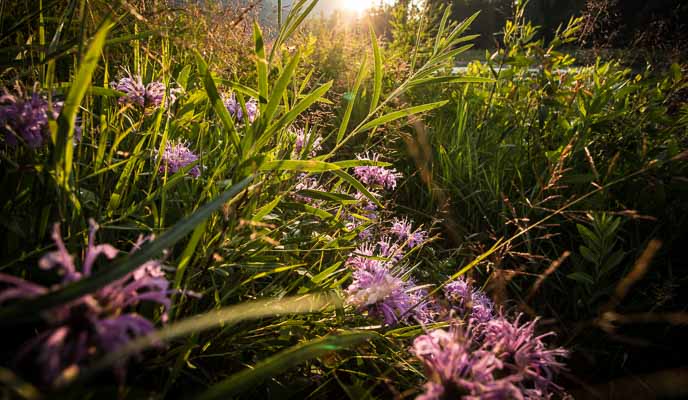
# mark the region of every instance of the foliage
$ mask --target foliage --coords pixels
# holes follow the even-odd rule
[[[616,282],[626,276],[651,239],[659,237],[670,245],[685,224],[682,180],[688,109],[678,100],[687,83],[680,65],[661,75],[650,69],[635,74],[613,61],[578,67],[561,46],[576,40],[581,21],[575,18],[546,43],[519,7],[504,28],[503,47],[456,74],[455,59],[470,49],[476,36],[467,34],[478,14],[453,22],[450,9],[407,2],[380,11],[372,21],[343,22],[340,17],[308,18],[318,0],[296,0],[274,30],[258,23],[259,10],[249,3],[171,4],[157,1],[44,0],[31,12],[20,4],[3,11],[1,80],[8,92],[0,98],[2,203],[0,269],[0,325],[13,328],[1,347],[3,394],[64,396],[174,397],[381,398],[412,396],[424,389],[451,391],[458,378],[477,394],[504,389],[513,395],[565,395],[553,380],[568,352],[545,343],[536,314],[555,317],[561,334],[572,324],[595,319],[619,292]],[[412,344],[452,333],[452,340],[434,344],[434,353],[451,348],[473,359],[490,359],[489,372],[466,384],[463,375],[431,376],[437,357]],[[484,344],[466,345],[458,332],[464,322],[475,332],[488,332]],[[660,284],[671,271],[673,253],[666,253],[649,279]],[[42,146],[24,146],[25,132],[42,134]],[[46,361],[56,374],[45,377],[36,372],[35,361]],[[646,311],[650,299],[633,297],[629,309]],[[578,346],[594,348],[599,343],[572,334]],[[112,339],[101,326],[117,326],[121,334]],[[65,268],[48,271],[51,260]],[[517,358],[526,348],[530,359]]]

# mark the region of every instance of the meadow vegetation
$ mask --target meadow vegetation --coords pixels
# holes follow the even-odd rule
[[[390,6],[359,19],[309,15],[318,0],[298,0],[274,22],[261,20],[258,5],[159,1],[38,0],[2,2],[0,32],[0,181],[3,187],[0,226],[0,323],[6,335],[0,348],[0,389],[5,398],[408,398],[531,399],[605,396],[611,383],[639,395],[675,396],[686,392],[685,377],[686,271],[681,248],[687,229],[688,80],[682,64],[633,70],[616,59],[574,60],[583,20],[574,16],[546,39],[524,14],[526,4],[516,2],[495,50],[473,50],[472,16],[454,22],[451,11],[433,3]],[[627,376],[639,376],[644,386],[632,386]],[[454,69],[458,60],[470,60],[465,69]]]

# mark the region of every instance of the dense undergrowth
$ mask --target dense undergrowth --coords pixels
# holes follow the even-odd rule
[[[3,395],[20,397],[223,398],[544,398],[583,397],[604,393],[602,382],[682,367],[685,272],[679,251],[686,224],[685,154],[688,120],[683,69],[632,71],[612,60],[580,67],[569,54],[581,22],[574,18],[548,44],[542,41],[518,4],[504,29],[501,48],[456,74],[453,60],[471,47],[470,21],[449,21],[444,10],[391,7],[369,21],[343,21],[335,17],[306,19],[315,1],[300,1],[272,28],[260,29],[255,7],[208,5],[169,6],[157,1],[125,2],[43,0],[37,9],[21,2],[3,10],[0,115],[3,199],[0,271],[0,322],[8,334],[0,347]],[[672,382],[662,395],[680,392],[679,383]]]

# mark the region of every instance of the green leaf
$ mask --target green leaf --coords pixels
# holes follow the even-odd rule
[[[334,220],[335,216],[332,214],[319,208],[308,205],[303,203],[290,202],[286,202],[282,204],[284,208],[292,210],[301,211],[311,215],[316,216],[324,220]]]
[[[388,162],[369,160],[363,160],[349,160],[333,162],[332,164],[336,165],[343,169],[361,166],[378,166],[385,167],[393,165]]]
[[[367,58],[365,55],[361,64],[357,76],[354,87],[351,93],[351,97],[347,101],[348,103],[342,120],[340,126],[337,136],[337,143],[341,142],[344,136],[344,134],[348,126],[351,115],[356,98],[362,82],[366,72],[367,62]]]
[[[576,224],[576,227],[579,233],[583,238],[586,243],[590,246],[592,246],[596,243],[601,240],[598,236],[589,229],[586,227],[580,224]]]
[[[373,113],[376,108],[377,108],[381,94],[383,76],[382,63],[382,58],[381,53],[372,22],[369,27],[374,58],[374,84],[369,113]]]
[[[588,261],[596,265],[597,265],[598,261],[598,256],[589,248],[585,246],[581,246],[580,245],[579,250],[583,258],[584,258]]]
[[[207,220],[199,224],[194,230],[192,236],[182,254],[175,273],[174,286],[172,286],[176,289],[180,288],[182,280],[186,267],[194,255],[197,246],[206,230],[207,224]]]
[[[69,191],[69,180],[71,175],[74,146],[74,127],[77,114],[82,101],[91,85],[91,78],[96,68],[108,33],[113,25],[107,19],[95,35],[90,44],[67,96],[57,121],[58,126],[55,150],[53,157],[56,169],[57,181],[65,190]]]
[[[420,113],[426,112],[443,106],[449,102],[447,101],[442,101],[433,103],[410,107],[405,109],[390,113],[369,122],[356,131],[357,133],[366,131],[378,126],[394,121],[398,119]]]
[[[297,118],[300,114],[317,101],[329,90],[333,82],[330,81],[322,85],[300,101],[287,113],[281,117],[276,123],[269,127],[256,144],[256,148],[259,149],[280,129],[287,126]]]
[[[593,285],[594,281],[592,277],[588,274],[583,272],[573,272],[575,273],[568,274],[567,277],[568,278],[577,282],[580,282],[589,285]]]
[[[322,161],[312,160],[276,160],[274,161],[268,161],[263,163],[258,169],[262,171],[270,171],[274,170],[281,171],[294,171],[317,172],[323,172],[341,169],[338,165]]]
[[[443,16],[440,23],[439,28],[436,35],[435,42],[433,49],[433,54],[436,54],[438,51],[441,43],[443,39],[444,29],[445,31],[447,21],[451,14],[452,10],[452,6],[446,6]]]
[[[259,92],[251,88],[246,86],[229,80],[215,78],[216,82],[223,84],[221,85],[229,86],[232,90],[243,94],[253,98],[258,99],[262,102],[268,101],[265,99],[260,99],[260,96]]]
[[[16,303],[11,306],[0,309],[0,325],[10,325],[18,322],[31,321],[41,319],[41,311],[52,308],[93,292],[124,276],[133,271],[146,262],[158,256],[166,249],[175,244],[208,218],[219,208],[246,188],[252,181],[254,177],[249,176],[228,189],[211,202],[199,208],[196,212],[180,221],[153,241],[146,243],[138,251],[117,259],[112,265],[87,278],[81,280],[37,298]]]
[[[343,262],[339,261],[319,273],[311,277],[311,281],[316,284],[319,284],[330,277],[342,266]]]
[[[377,198],[367,190],[367,188],[356,179],[352,176],[343,170],[337,170],[332,172],[344,181],[345,181],[355,188],[365,196],[371,201],[377,205],[378,207],[383,208],[383,206]]]
[[[297,191],[299,194],[311,198],[324,200],[342,203],[353,202],[358,202],[358,200],[350,196],[344,194],[327,192],[307,189]]]
[[[418,79],[414,80],[409,83],[410,86],[427,85],[435,84],[454,83],[493,83],[496,81],[494,79],[490,78],[474,76],[455,76],[440,76]]]
[[[254,20],[253,31],[253,36],[255,44],[255,49],[256,65],[260,98],[264,99],[268,99],[268,63],[266,58],[263,38],[261,29],[257,22]],[[261,105],[263,104],[261,100]]]
[[[269,203],[265,205],[256,211],[255,215],[250,219],[253,221],[259,221],[261,220],[271,212],[279,203],[282,199],[282,195],[278,196]]]
[[[370,333],[356,332],[348,332],[342,334],[324,337],[294,346],[258,363],[252,368],[244,370],[213,386],[196,399],[201,400],[224,399],[235,396],[255,387],[265,380],[290,369],[308,360],[325,355],[330,352],[348,348],[368,340],[374,336]]]
[[[607,259],[600,268],[600,276],[605,275],[621,264],[624,258],[626,253],[622,250],[618,250],[609,255]]]
[[[240,139],[233,122],[231,116],[218,92],[217,88],[206,63],[202,56],[196,51],[195,53],[197,65],[202,78],[207,95],[213,108],[219,117],[229,137],[237,152],[241,155]]]
[[[297,52],[291,60],[278,79],[273,88],[268,102],[262,117],[267,121],[270,121],[276,111],[281,99],[289,84],[297,67],[300,60],[300,52]]]

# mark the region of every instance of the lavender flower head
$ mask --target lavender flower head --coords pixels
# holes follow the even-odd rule
[[[25,360],[29,354],[36,354],[35,363],[40,366],[43,380],[47,383],[56,383],[77,371],[97,351],[101,354],[116,350],[136,337],[148,334],[155,329],[153,323],[133,310],[140,302],[154,302],[163,306],[163,322],[170,304],[170,293],[169,284],[162,270],[160,261],[150,260],[134,271],[96,291],[65,304],[54,307],[42,315],[48,327],[18,349],[17,360]],[[55,224],[51,235],[58,249],[45,255],[39,260],[39,267],[46,270],[55,269],[62,277],[62,282],[49,288],[0,272],[0,283],[8,285],[0,291],[0,305],[12,300],[33,298],[61,288],[70,283],[92,275],[95,262],[101,256],[111,260],[120,252],[110,244],[95,244],[95,234],[99,226],[91,219],[88,244],[81,262],[81,269],[77,268],[73,257],[67,250],[61,238],[59,224]],[[119,377],[124,377],[124,361],[114,368]],[[141,237],[138,244],[148,239]]]
[[[391,234],[401,241],[407,241],[409,248],[413,248],[421,244],[427,240],[428,236],[428,232],[421,230],[414,231],[412,224],[407,218],[399,219],[400,218],[395,218],[390,229]]]
[[[345,265],[355,270],[360,269],[371,269],[379,266],[382,267],[387,267],[383,260],[375,257],[375,244],[365,243],[357,248],[348,258]]]
[[[20,142],[33,149],[41,147],[50,135],[49,126],[49,117],[54,120],[58,117],[63,105],[62,101],[54,103],[50,112],[48,101],[39,94],[37,85],[35,85],[33,93],[29,97],[18,84],[14,87],[16,93],[12,94],[7,88],[3,88],[3,93],[0,97],[0,131],[4,134],[6,144],[14,147]],[[80,138],[80,128],[75,126],[75,138]]]
[[[478,289],[474,289],[463,277],[459,278],[451,282],[444,287],[444,294],[447,299],[461,315],[473,320],[478,323],[484,323],[494,318],[494,304],[485,293]]]
[[[300,128],[295,131],[290,132],[295,139],[294,148],[292,154],[292,158],[297,159],[301,157],[303,151],[308,148],[309,152],[306,154],[311,158],[316,156],[318,152],[322,149],[322,138],[311,131],[306,132],[304,128]]]
[[[129,73],[128,76],[123,77],[116,82],[111,82],[110,85],[113,89],[124,93],[124,95],[117,100],[121,104],[134,104],[144,108],[146,103],[146,88],[142,81],[142,79],[140,75],[131,76]]]
[[[361,182],[367,185],[379,186],[388,190],[396,189],[397,181],[401,176],[395,169],[390,169],[379,166],[360,166],[354,168],[354,173]],[[357,159],[362,160],[379,161],[379,155],[374,153],[372,156],[368,154],[362,155],[356,155]]]
[[[141,75],[132,75],[127,71],[125,71],[126,76],[122,77],[118,81],[110,83],[110,87],[125,94],[117,100],[121,104],[130,104],[135,105],[147,111],[157,109],[164,106],[165,95],[167,88],[164,83],[157,81],[153,81],[144,86]],[[176,94],[180,91],[177,89],[171,89],[168,104],[172,104],[176,99]]]
[[[561,348],[548,349],[542,339],[555,333],[551,332],[539,336],[535,335],[536,320],[521,324],[520,320],[523,314],[519,314],[514,321],[510,321],[503,316],[487,322],[483,327],[484,345],[504,363],[505,369],[522,378],[519,386],[524,390],[534,390],[544,393],[563,390],[562,388],[554,383],[552,378],[566,366],[559,359],[567,356],[569,352]]]
[[[411,349],[412,353],[423,362],[429,380],[424,386],[425,392],[416,398],[419,400],[468,399],[522,399],[519,389],[512,383],[511,377],[496,378],[494,373],[503,367],[501,361],[491,352],[481,349],[474,337],[475,333],[474,328],[470,325],[463,329],[453,326],[449,330],[437,329],[416,338]]]
[[[365,211],[372,212],[376,211],[379,207],[365,195],[360,192],[355,192],[354,198],[359,201],[360,207],[362,209]],[[375,197],[379,197],[378,193],[373,192],[369,192]],[[370,218],[373,219],[375,218]]]
[[[186,143],[182,141],[171,143],[167,143],[165,149],[162,154],[162,160],[160,164],[159,172],[162,173],[173,174],[198,160],[198,156],[191,151]],[[201,173],[200,167],[197,164],[188,171],[189,175],[195,178],[199,177]]]
[[[420,324],[428,324],[436,321],[441,312],[439,305],[433,298],[428,298],[428,291],[424,288],[418,288],[410,293],[411,300],[414,307],[412,311],[415,318]]]
[[[229,96],[225,96],[224,100],[224,104],[227,109],[232,116],[236,118],[238,122],[242,122],[244,119],[244,111],[240,103],[237,99],[235,93],[231,93]],[[246,113],[247,113],[249,123],[253,123],[255,120],[259,112],[258,103],[256,99],[252,98],[245,102]]]
[[[346,290],[347,302],[361,311],[368,311],[369,316],[375,318],[382,318],[386,324],[393,325],[408,317],[407,312],[413,305],[413,300],[408,293],[409,285],[400,278],[393,275],[389,269],[382,265],[376,264],[370,264],[354,270],[352,283]]]

